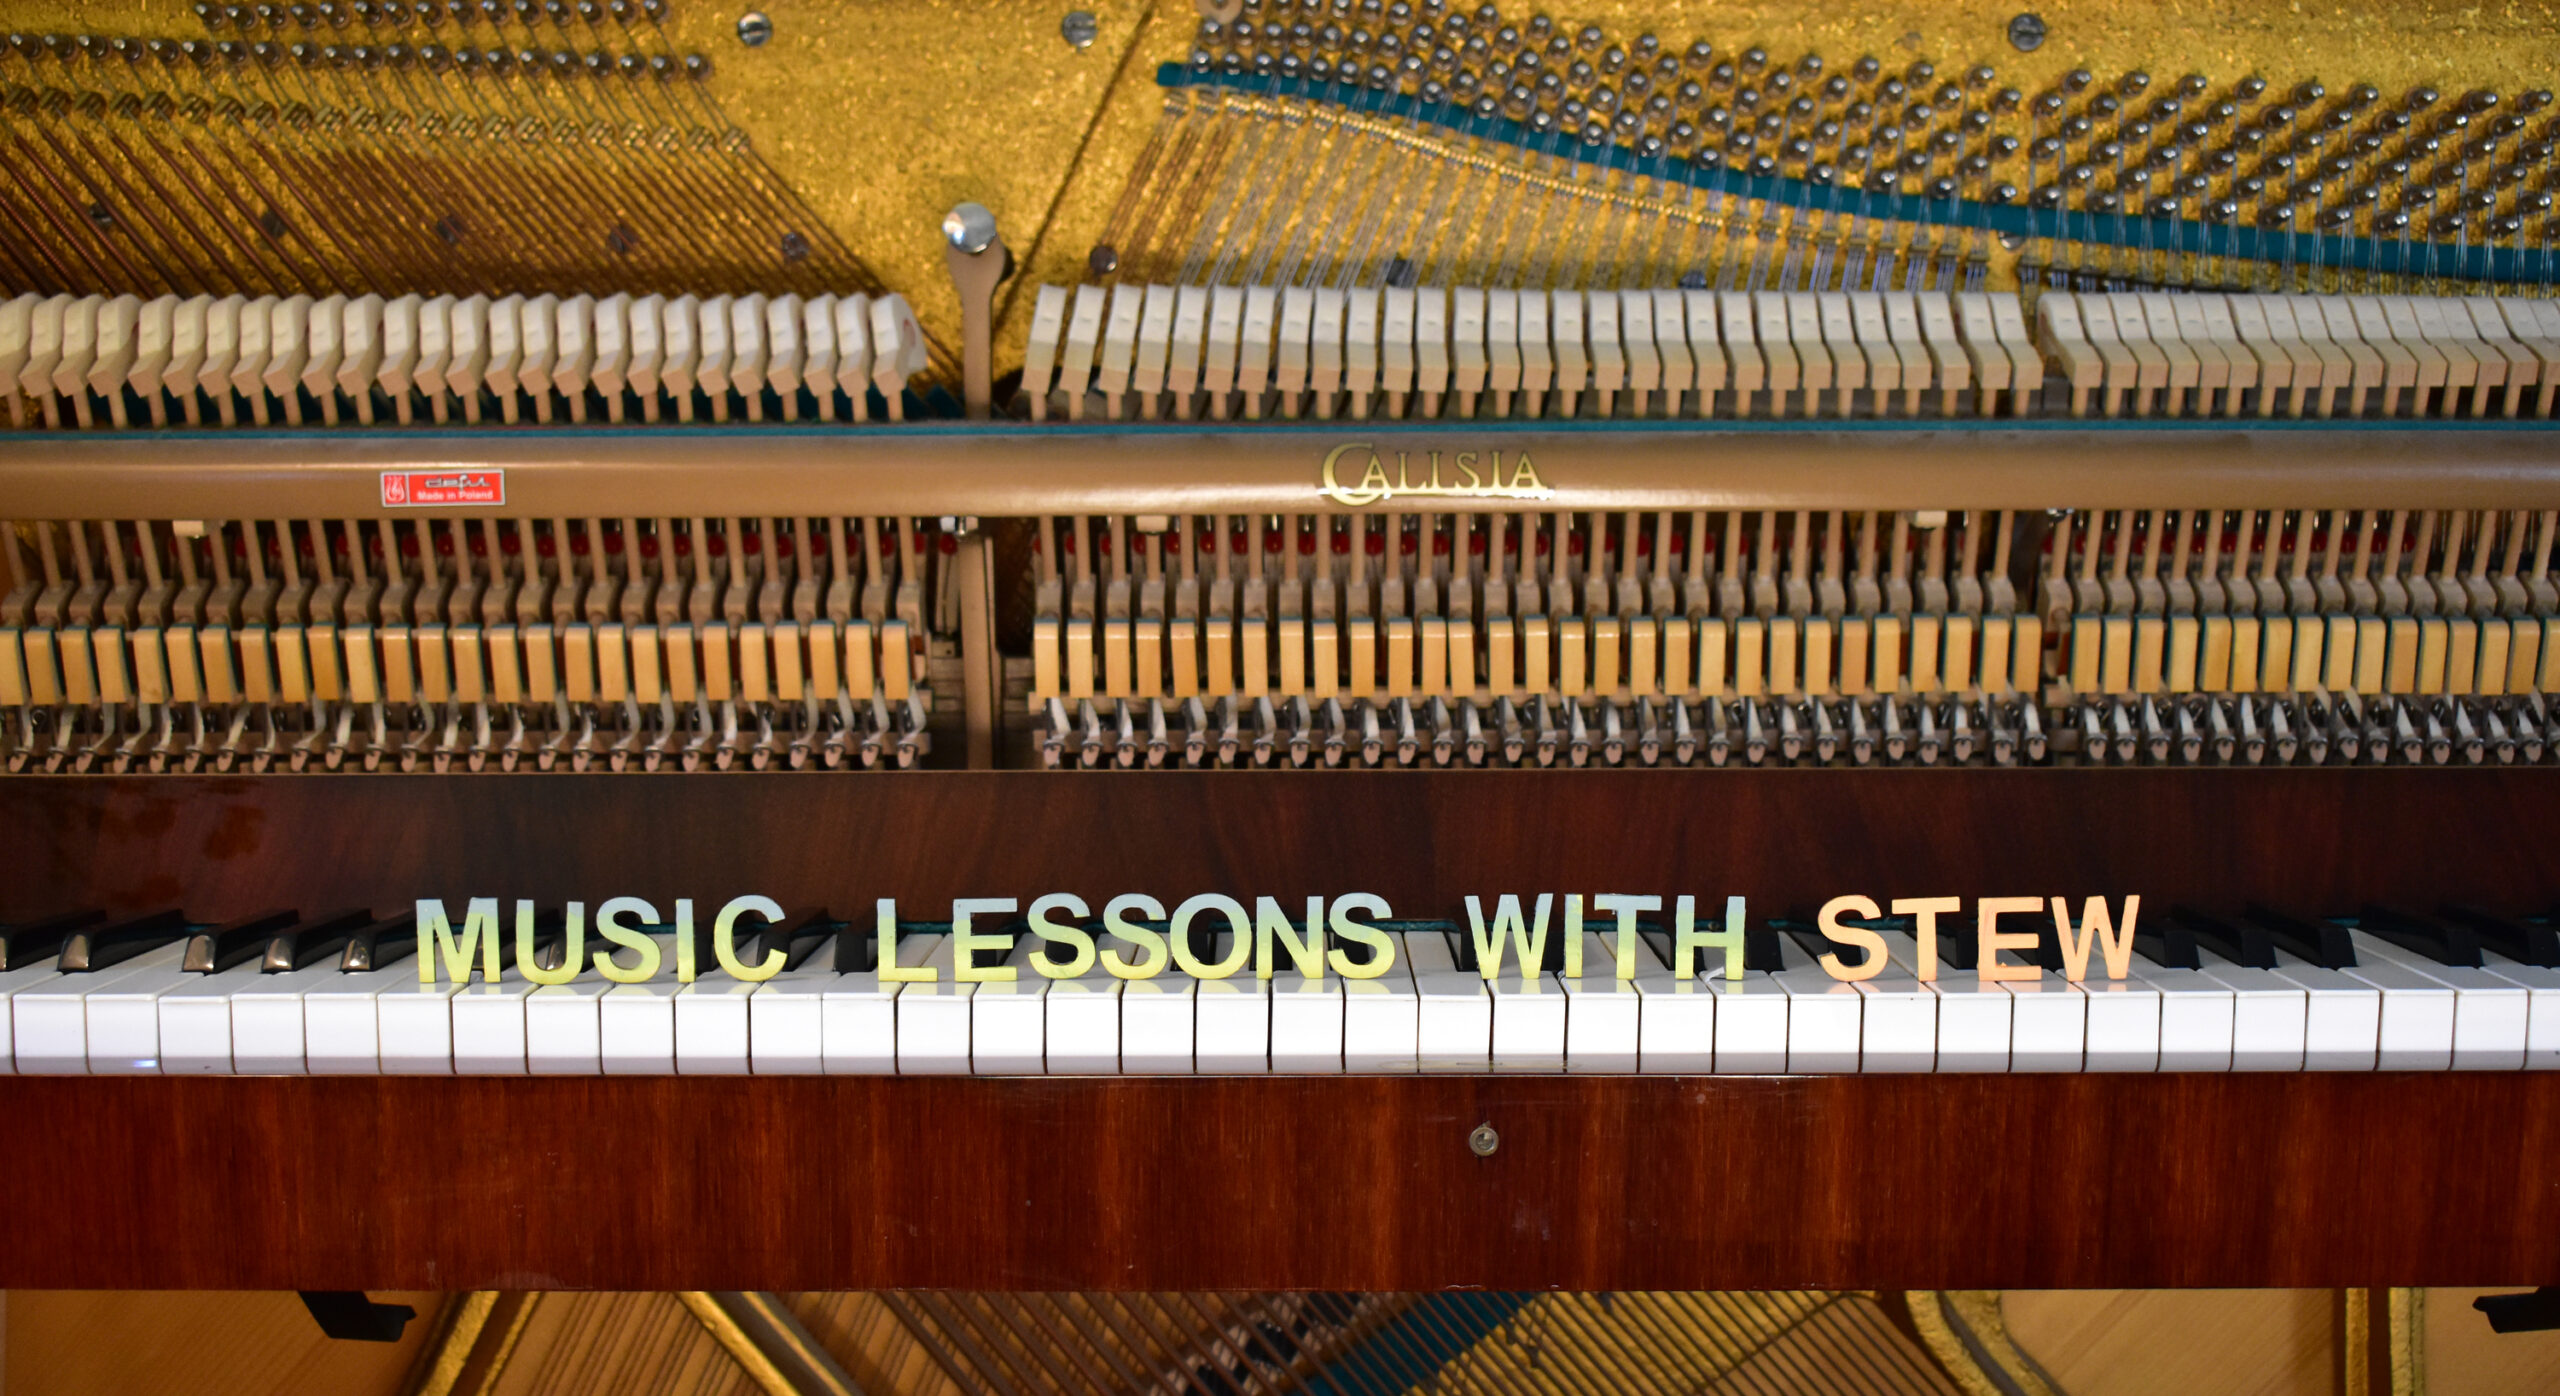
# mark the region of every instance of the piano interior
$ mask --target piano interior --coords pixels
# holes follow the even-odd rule
[[[191,1389],[1324,1390],[2536,1390],[2552,1379],[2560,1206],[2541,1179],[2560,1121],[2560,631],[2560,30],[2538,6],[1615,3],[1578,13],[1441,0],[702,6],[690,0],[15,1],[0,12],[0,1073],[0,1158],[83,1199],[0,1232],[22,1386]],[[176,1327],[271,1334],[229,1355],[60,1338],[161,1311]],[[83,1291],[289,1289],[306,1303],[116,1302]]]

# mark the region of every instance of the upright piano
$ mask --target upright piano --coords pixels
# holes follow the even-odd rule
[[[0,1283],[30,1287],[1544,1289],[2394,1286],[2560,1279],[2560,919],[2560,610],[2552,32],[2518,20],[2393,33],[2242,3],[2211,54],[2161,14],[1764,13],[1676,3],[1605,23],[1431,0],[1247,0],[1069,15],[908,5],[738,15],[665,3],[36,4],[0,53],[0,847],[0,1163],[45,1194],[0,1233]]]

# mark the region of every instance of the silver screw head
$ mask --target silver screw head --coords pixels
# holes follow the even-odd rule
[[[1499,1146],[1499,1135],[1489,1123],[1480,1123],[1467,1137],[1468,1148],[1478,1157],[1488,1157],[1494,1154]]]
[[[958,204],[949,211],[942,222],[943,235],[950,246],[967,254],[975,255],[986,250],[997,236],[996,220],[990,211],[982,205],[973,201]]]
[[[761,47],[772,37],[773,27],[770,18],[761,11],[750,11],[739,18],[736,27],[737,38],[745,46],[751,48]]]
[[[1074,48],[1081,50],[1088,48],[1098,38],[1098,20],[1093,12],[1081,9],[1068,12],[1063,19],[1060,28],[1061,37]]]
[[[2018,52],[2031,52],[2042,46],[2048,34],[2047,25],[2040,15],[2029,11],[2014,16],[2007,28],[2007,38]]]

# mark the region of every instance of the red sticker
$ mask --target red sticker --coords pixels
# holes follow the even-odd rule
[[[408,507],[499,506],[506,502],[503,469],[442,469],[385,471],[381,473],[381,501],[385,508]]]

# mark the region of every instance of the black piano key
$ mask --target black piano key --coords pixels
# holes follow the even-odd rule
[[[262,959],[262,973],[281,973],[309,967],[341,955],[352,934],[377,920],[368,910],[350,909],[307,920],[274,935],[267,942]]]
[[[105,920],[104,912],[85,910],[0,928],[0,971],[13,970],[58,958],[64,939],[73,932]]]
[[[742,947],[740,954],[758,966],[777,950],[785,954],[784,972],[802,968],[822,951],[830,948],[830,943],[843,927],[824,908],[805,908],[787,912],[781,919],[767,923],[758,934],[751,950]]]
[[[380,920],[351,932],[340,958],[340,968],[346,972],[364,972],[382,969],[414,954],[417,948],[415,915],[412,911]]]
[[[836,937],[834,945],[834,968],[837,973],[856,973],[875,972],[879,967],[879,939],[875,921],[868,918],[846,924]],[[948,931],[946,924],[902,920],[896,924],[902,945],[908,937]],[[1097,921],[1090,929],[1099,938],[1101,928]]]
[[[2473,906],[2456,905],[2443,908],[2442,916],[2472,930],[2483,944],[2509,959],[2537,967],[2560,968],[2560,928],[2546,921],[2528,921],[2499,916]]]
[[[2325,969],[2351,969],[2356,967],[2355,950],[2347,928],[2326,918],[2304,918],[2253,903],[2246,907],[2240,920],[2261,927],[2279,948]]]
[[[1771,921],[1761,920],[1747,924],[1744,935],[1744,966],[1747,971],[1779,972],[1787,967],[1780,945],[1782,931]]]
[[[197,928],[188,937],[181,968],[188,973],[210,973],[229,968],[255,956],[263,956],[273,936],[288,930],[301,919],[295,910],[272,910],[223,923]]]
[[[2034,964],[2050,972],[2061,973],[2065,969],[2060,946],[2060,934],[2049,913],[2002,914],[1999,924],[2003,938],[2032,934],[2034,939],[2032,946],[2010,945],[2003,950],[2019,964]],[[1981,954],[1981,930],[1977,917],[1941,918],[1937,931],[1937,955],[1942,966],[1979,972]]]
[[[2370,902],[2359,911],[2359,927],[2367,932],[2414,951],[2440,964],[2452,967],[2481,967],[2480,936],[2470,927],[2430,915]]]
[[[2066,970],[2061,944],[2061,931],[2048,911],[2026,916],[2002,916],[2003,935],[2013,932],[2032,932],[2036,938],[2032,947],[2011,952],[2024,962],[2033,964],[2050,973],[2063,974]]]
[[[567,961],[565,909],[537,909],[533,939],[533,966],[545,970],[557,970]],[[520,958],[514,954],[514,931],[511,920],[506,935],[506,953],[502,963],[511,967],[520,964]],[[581,956],[587,954],[582,940]]]
[[[2134,950],[2150,962],[2163,968],[2193,970],[2202,968],[2202,960],[2193,931],[2168,918],[2146,917],[2138,922],[2134,936]]]
[[[173,909],[154,912],[72,932],[65,937],[58,964],[63,973],[93,972],[109,968],[153,949],[175,943],[187,934],[189,924],[181,912]]]
[[[2277,964],[2277,942],[2266,926],[2254,920],[2229,920],[2184,906],[2172,906],[2167,913],[2170,922],[2186,931],[2197,942],[2238,966],[2272,970]]]
[[[973,923],[969,969],[982,970],[1000,967],[1009,958],[1020,939],[1029,935],[1027,922],[1017,920],[992,929]]]

